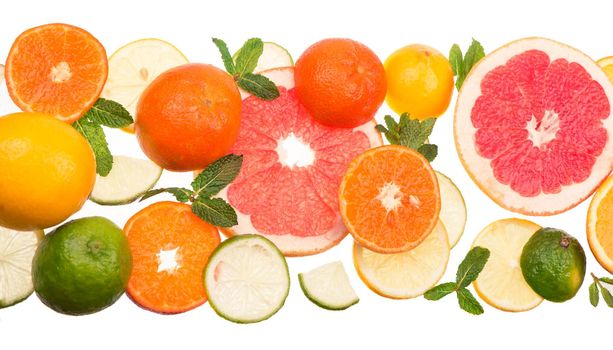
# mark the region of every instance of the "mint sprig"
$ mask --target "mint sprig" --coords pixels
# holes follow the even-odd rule
[[[456,76],[456,89],[459,91],[466,77],[475,64],[486,55],[482,46],[478,41],[473,38],[471,43],[464,57],[458,44],[454,44],[450,50],[449,59],[453,72],[454,76]]]
[[[239,87],[249,93],[263,100],[274,100],[280,95],[277,86],[269,79],[262,75],[253,73],[262,54],[264,45],[261,39],[257,38],[248,39],[238,51],[232,56],[225,42],[218,38],[211,39],[220,52],[223,63],[226,70],[233,78]]]
[[[475,280],[483,269],[490,255],[490,250],[478,246],[471,249],[459,266],[456,275],[456,281],[444,283],[436,286],[426,292],[424,296],[427,300],[436,301],[456,291],[457,298],[460,308],[467,312],[478,316],[484,312],[483,308],[467,287]]]
[[[192,212],[202,219],[218,227],[231,227],[237,224],[237,215],[234,209],[226,201],[221,198],[212,197],[217,194],[234,180],[239,174],[243,159],[242,155],[229,154],[212,163],[207,167],[195,178],[191,184],[192,189],[177,187],[159,188],[148,191],[139,199],[141,201],[161,193],[170,193],[175,197],[177,201],[185,203],[190,202],[191,204]]]
[[[128,126],[133,123],[133,119],[129,112],[120,104],[111,100],[99,98],[86,114],[71,125],[87,140],[91,147],[95,156],[96,162],[96,172],[101,176],[107,176],[111,170],[113,165],[113,158],[107,143],[105,134],[102,126],[113,128],[120,128]]]
[[[599,304],[600,294],[608,307],[613,308],[613,296],[607,287],[602,285],[603,283],[613,285],[613,279],[605,277],[599,278],[593,273],[591,273],[593,280],[589,287],[589,295],[590,303],[595,307]]]
[[[436,157],[438,153],[438,145],[428,143],[428,138],[431,134],[437,118],[432,118],[421,121],[417,119],[411,119],[409,113],[403,113],[399,118],[398,122],[390,115],[384,116],[385,125],[376,125],[375,129],[384,135],[390,144],[394,144],[404,146],[415,150],[422,154],[431,163]]]

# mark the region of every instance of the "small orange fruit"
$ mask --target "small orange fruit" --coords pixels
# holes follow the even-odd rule
[[[358,244],[375,252],[387,254],[407,251],[417,246],[432,232],[437,222],[441,205],[439,189],[436,176],[428,161],[419,153],[406,147],[395,145],[386,145],[369,150],[355,158],[350,164],[339,189],[339,202],[341,214],[345,225]]]
[[[421,120],[439,116],[445,112],[449,105],[454,87],[453,72],[447,58],[435,49],[424,45],[415,44],[406,46],[396,51],[389,56],[384,63],[388,86],[386,100],[391,109],[399,114],[407,112],[414,118]]]
[[[107,77],[108,67],[106,52],[101,43],[86,30],[66,24],[57,23],[44,25],[27,30],[18,37],[11,48],[6,63],[5,72],[8,91],[12,99],[22,111],[46,113],[68,123],[76,121],[88,111],[100,96]]]
[[[135,132],[142,149],[147,156],[161,167],[173,171],[190,171],[203,168],[213,161],[228,153],[238,136],[241,108],[241,99],[239,91],[232,77],[225,72],[211,65],[193,63],[172,68],[161,74],[143,91],[137,106]]]
[[[295,66],[295,82],[297,95],[302,104],[306,107],[316,120],[325,125],[334,127],[353,128],[363,124],[372,119],[383,102],[386,92],[385,72],[382,63],[373,51],[359,42],[348,39],[340,39],[336,38],[322,40],[309,47],[298,59]]]

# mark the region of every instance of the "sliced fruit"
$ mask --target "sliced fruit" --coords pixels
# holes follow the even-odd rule
[[[467,214],[465,202],[463,197],[457,186],[453,183],[451,179],[439,172],[435,171],[439,186],[441,197],[441,207],[439,215],[439,218],[445,227],[449,238],[450,246],[453,248],[457,243],[463,234],[467,218]]]
[[[270,240],[258,235],[241,235],[226,240],[215,249],[204,271],[204,284],[211,306],[218,315],[230,321],[238,323],[254,323],[268,319],[282,307],[289,292],[290,281],[288,269],[284,256]]]
[[[108,68],[106,51],[100,42],[88,32],[80,28],[66,24],[56,23],[32,28],[22,33],[14,42],[7,57],[5,71],[8,91],[12,99],[23,111],[46,113],[68,123],[72,123],[83,115],[90,109],[99,97],[107,78]]]
[[[167,314],[175,314],[190,310],[206,302],[207,298],[202,282],[202,273],[211,254],[220,241],[217,229],[193,214],[189,205],[175,202],[157,202],[143,209],[130,218],[124,227],[133,255],[133,272],[127,287],[128,296],[138,305],[151,311]]]
[[[394,299],[401,299],[414,298],[423,294],[437,284],[445,272],[449,258],[450,248],[445,228],[439,220],[432,233],[418,246],[407,252],[392,254],[380,254],[363,247],[355,242],[353,252],[353,258],[356,269],[363,282],[372,290],[382,296]]]
[[[374,123],[370,122],[354,129],[342,129],[326,127],[316,122],[298,101],[293,86],[293,68],[284,68],[263,72],[280,87],[280,97],[272,101],[264,101],[255,97],[247,97],[243,102],[239,137],[230,152],[244,155],[241,171],[236,180],[219,194],[237,210],[238,225],[222,231],[227,235],[257,233],[271,240],[286,256],[299,256],[319,253],[337,244],[347,233],[338,210],[338,186],[350,160],[365,150],[382,143],[381,136],[374,128]]]
[[[14,305],[24,300],[31,295],[34,290],[31,273],[33,257],[40,242],[43,238],[44,234],[42,230],[32,231],[17,231],[2,227],[0,227],[0,309]]]
[[[597,261],[609,272],[613,274],[613,176],[610,176],[598,190],[592,199],[587,216],[587,236],[590,247]]]
[[[601,59],[597,61],[598,64],[603,70],[611,82],[613,83],[613,56],[609,56]]]
[[[1,84],[4,80],[5,74],[5,66],[1,64],[0,65],[0,82]]]
[[[263,51],[254,70],[254,73],[260,73],[267,70],[285,67],[294,67],[294,62],[288,50],[283,47],[282,46],[272,42],[263,42]],[[240,51],[240,50],[233,55],[233,59],[235,60]]]
[[[526,282],[522,274],[520,263],[520,259],[524,245],[541,226],[529,221],[518,219],[502,219],[494,222],[485,227],[474,240],[473,245],[489,249],[491,254],[484,268],[473,285],[476,291],[483,300],[492,306],[501,310],[514,312],[527,311],[536,307],[542,302],[543,298],[536,294]]]
[[[155,186],[162,173],[162,169],[154,163],[148,160],[138,159],[125,156],[113,156],[113,167],[110,173],[105,177],[97,175],[95,184],[89,200],[102,205],[119,205],[131,203]]]
[[[572,208],[589,196],[613,169],[613,118],[610,113],[613,99],[613,86],[601,68],[582,52],[552,40],[540,38],[526,38],[507,44],[479,61],[465,80],[458,97],[455,114],[455,140],[458,153],[466,170],[478,186],[493,200],[506,209],[529,215],[552,215]]]
[[[344,310],[359,302],[359,298],[352,287],[343,265],[341,261],[337,261],[324,265],[305,273],[300,273],[298,276],[301,288],[306,297],[315,304],[325,309],[332,310]]]
[[[417,246],[432,232],[438,221],[441,204],[438,182],[435,174],[428,161],[418,152],[406,147],[395,145],[386,145],[369,150],[356,157],[350,164],[342,180],[339,191],[340,212],[345,225],[354,238],[361,246],[382,254],[405,252]]]

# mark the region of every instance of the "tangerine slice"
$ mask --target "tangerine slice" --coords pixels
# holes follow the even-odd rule
[[[397,253],[410,250],[423,241],[433,230],[437,222],[441,206],[438,182],[435,174],[428,161],[419,153],[406,147],[395,145],[388,145],[369,150],[355,158],[350,164],[339,189],[339,201],[341,214],[346,227],[360,245],[378,253]]]
[[[220,237],[216,228],[202,220],[193,214],[189,205],[173,202],[157,202],[143,209],[130,218],[124,227],[133,256],[133,271],[127,287],[128,296],[139,306],[158,313],[171,314],[185,312],[205,303],[207,299],[202,281],[202,274],[210,255],[220,242]]]
[[[88,111],[100,96],[107,77],[108,69],[106,51],[100,42],[88,32],[80,28],[66,24],[56,23],[32,28],[24,32],[15,40],[7,58],[5,70],[8,91],[12,99],[22,111],[47,113],[63,121],[70,123],[76,121]]]

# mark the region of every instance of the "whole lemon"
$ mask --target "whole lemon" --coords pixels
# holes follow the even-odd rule
[[[79,132],[69,125],[45,114],[28,112],[11,114],[0,118],[0,226],[18,230],[31,230],[42,229],[56,225],[62,222],[80,209],[92,191],[96,176],[95,169],[96,165],[94,155],[88,143]]]

